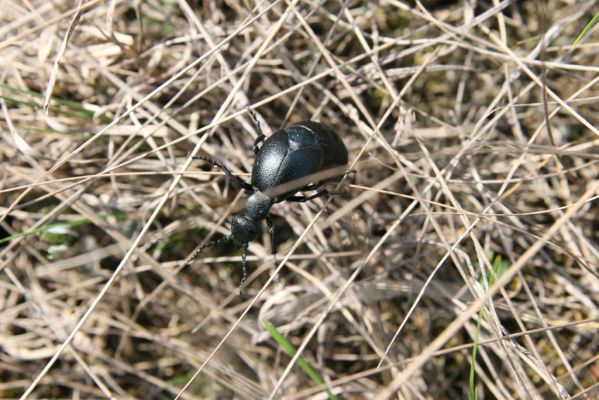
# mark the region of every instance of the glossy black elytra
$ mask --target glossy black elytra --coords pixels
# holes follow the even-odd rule
[[[240,288],[247,277],[247,268],[246,255],[249,242],[255,240],[260,233],[260,221],[266,220],[273,244],[272,254],[276,254],[274,226],[269,216],[272,205],[284,201],[303,202],[327,195],[338,194],[324,189],[310,196],[296,196],[296,192],[315,190],[321,187],[326,179],[319,179],[315,182],[309,180],[311,175],[337,167],[347,166],[348,154],[345,145],[335,132],[318,122],[306,121],[280,130],[267,138],[263,133],[257,119],[251,110],[247,109],[259,134],[253,146],[255,157],[250,184],[232,173],[225,165],[208,158],[199,156],[193,158],[208,162],[219,168],[240,187],[251,194],[246,203],[243,215],[234,215],[230,235],[201,246],[193,253],[186,264],[191,263],[203,249],[232,240],[242,250],[242,277],[240,283]],[[297,186],[285,187],[292,182],[301,182],[302,178],[307,181]],[[344,170],[332,176],[343,175]]]

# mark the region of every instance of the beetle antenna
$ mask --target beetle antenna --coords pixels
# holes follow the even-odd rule
[[[247,277],[247,261],[246,259],[247,255],[248,243],[244,243],[241,248],[242,258],[242,275],[239,286],[240,291],[240,295],[242,292],[242,287]]]
[[[232,239],[231,235],[223,237],[222,237],[206,244],[200,245],[187,260],[184,265],[188,265],[192,263],[201,252],[207,248],[220,245]]]

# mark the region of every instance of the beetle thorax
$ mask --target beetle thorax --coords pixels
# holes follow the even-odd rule
[[[237,245],[242,246],[256,239],[260,233],[259,221],[266,218],[273,203],[273,201],[264,194],[260,192],[256,191],[247,199],[244,215],[234,215],[231,228],[232,239]]]
[[[251,219],[256,220],[261,220],[266,218],[269,213],[271,207],[273,203],[271,199],[264,194],[258,191],[256,191],[248,198],[246,203],[245,210],[245,216]]]

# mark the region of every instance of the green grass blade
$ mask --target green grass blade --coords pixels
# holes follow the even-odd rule
[[[36,234],[43,233],[57,227],[72,227],[86,224],[90,223],[89,218],[81,218],[68,221],[64,221],[58,222],[51,224],[46,225],[26,231],[17,233],[13,235],[8,236],[4,238],[0,239],[0,244],[5,243],[17,238],[28,236]]]
[[[576,46],[582,39],[593,26],[598,22],[599,22],[599,13],[598,11],[595,15],[578,36],[573,43],[573,46]]]
[[[471,364],[469,380],[469,392],[468,396],[469,400],[478,400],[475,383],[476,374],[475,370],[477,351],[480,335],[481,321],[483,316],[484,308],[481,307],[478,316],[476,332],[472,349],[471,360]]]
[[[57,114],[79,118],[86,120],[92,120],[94,116],[94,112],[86,108],[74,101],[58,98],[53,96],[50,101],[61,106],[66,107],[66,110],[55,106],[50,106],[50,111],[51,111]],[[33,91],[20,89],[6,84],[0,83],[0,88],[13,93],[30,97],[30,100],[22,100],[12,96],[4,95],[0,95],[0,97],[11,104],[28,106],[38,111],[43,106],[34,100],[36,98],[43,100],[44,96],[41,93]]]
[[[478,315],[476,331],[471,354],[471,364],[469,378],[469,387],[468,396],[469,400],[477,400],[478,396],[476,391],[475,380],[476,379],[475,366],[481,326],[481,321],[484,315],[485,308],[481,307]],[[488,277],[488,286],[481,276],[480,284],[486,291],[490,285],[491,287],[496,279],[500,277],[509,267],[509,262],[502,259],[501,255],[496,255],[491,251],[486,254],[488,260],[492,261],[493,274]],[[474,264],[480,268],[485,268],[475,260]]]
[[[91,223],[90,219],[86,217],[80,218],[67,221],[62,221],[46,225],[26,231],[17,233],[0,239],[0,244],[5,243],[17,238],[23,237],[46,232],[52,229],[59,227],[73,227],[87,224]],[[118,212],[110,214],[119,218],[120,218],[127,214]],[[103,213],[101,217],[106,218],[107,215]]]
[[[280,347],[284,349],[291,358],[297,353],[297,351],[294,346],[281,334],[276,327],[266,320],[263,320],[263,324],[266,329],[274,340],[278,343]],[[326,385],[318,373],[301,357],[299,357],[296,363],[300,366],[313,382],[320,386],[323,386],[329,399],[333,399],[337,400],[337,398]]]

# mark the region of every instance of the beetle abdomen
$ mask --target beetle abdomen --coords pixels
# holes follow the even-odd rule
[[[348,161],[348,155],[346,147],[338,135],[325,125],[312,121],[306,121],[296,125],[308,130],[315,136],[322,150],[324,156],[322,166],[323,169],[339,165],[346,165]]]
[[[347,151],[343,143],[335,133],[321,124],[311,121],[307,121],[278,131],[265,140],[258,152],[252,172],[252,185],[263,193],[278,186],[337,165],[347,165]],[[278,195],[273,201],[280,202],[303,188],[300,187],[292,191]]]
[[[268,138],[258,152],[252,172],[252,185],[262,192],[265,192],[287,182],[304,177],[318,170],[322,164],[322,151],[314,137],[308,130],[288,129],[278,131]]]

